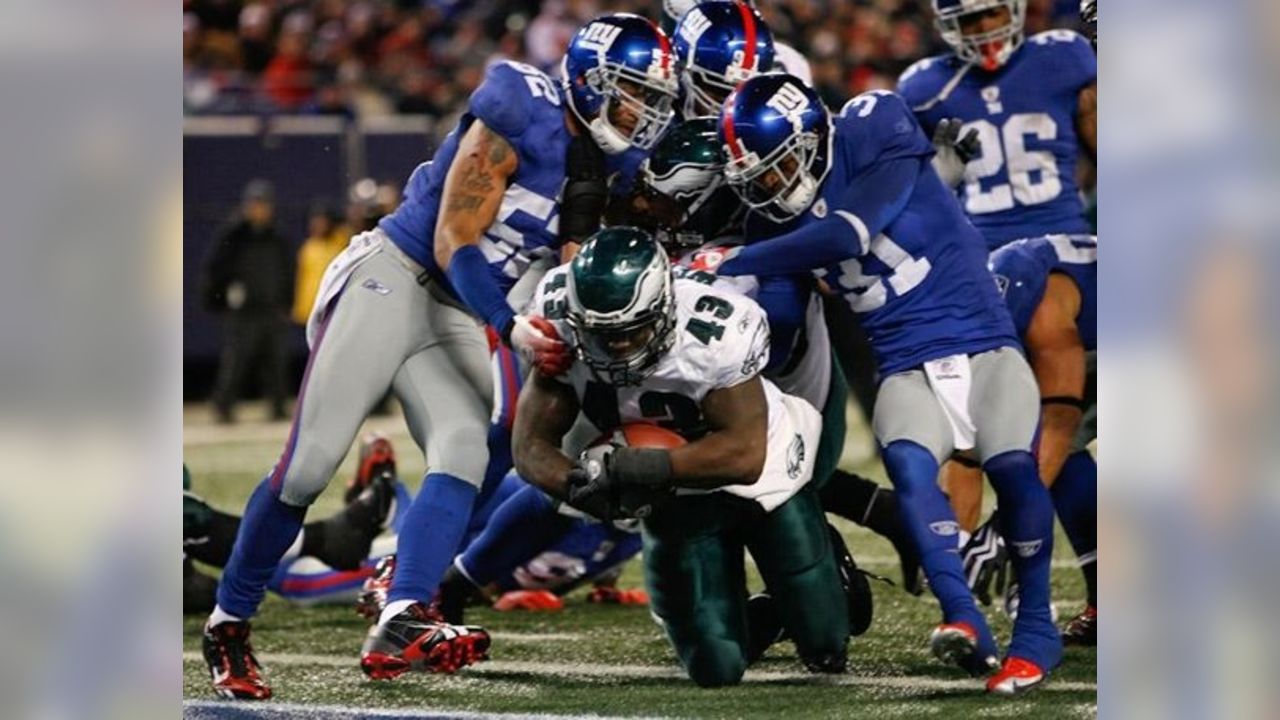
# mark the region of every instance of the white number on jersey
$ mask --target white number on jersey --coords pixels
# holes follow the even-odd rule
[[[1053,118],[1046,113],[1013,114],[999,130],[991,121],[982,119],[967,123],[961,131],[961,137],[971,128],[977,131],[982,148],[982,156],[971,161],[966,167],[966,211],[971,214],[983,214],[1009,210],[1017,204],[1032,205],[1048,202],[1061,194],[1062,186],[1054,155],[1048,151],[1027,151],[1025,143],[1026,136],[1033,136],[1042,141],[1057,139],[1058,128]],[[998,184],[985,191],[981,188],[981,180],[997,175],[1007,165],[1009,183]],[[1033,181],[1032,172],[1040,173],[1038,180]]]
[[[852,309],[859,313],[871,312],[883,306],[888,301],[888,289],[891,288],[896,296],[902,296],[919,285],[927,276],[931,269],[931,263],[926,257],[915,258],[885,234],[880,234],[870,244],[869,253],[893,270],[886,276],[864,274],[862,263],[856,258],[847,259],[839,265],[841,273],[837,281]]]
[[[848,101],[842,108],[840,112],[840,116],[847,116],[850,111],[856,109],[858,110],[857,116],[865,118],[873,112],[879,98],[880,97],[894,94],[890,91],[886,90],[871,90],[855,97]]]
[[[522,75],[534,98],[542,98],[558,108],[561,103],[559,94],[553,81],[538,69],[525,63],[511,61],[508,63]]]

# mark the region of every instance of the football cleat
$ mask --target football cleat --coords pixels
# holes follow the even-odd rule
[[[1062,633],[1063,643],[1068,646],[1097,646],[1097,608],[1088,605],[1085,610],[1068,622]]]
[[[990,674],[999,668],[999,661],[993,656],[981,657],[978,648],[978,634],[972,626],[963,622],[937,625],[930,638],[930,648],[935,657],[944,662],[956,665],[976,678]]]
[[[210,670],[213,688],[220,696],[230,699],[269,699],[272,693],[262,676],[262,669],[255,657],[249,639],[250,627],[248,622],[221,622],[213,627],[205,627],[202,640],[203,654]]]
[[[588,603],[601,604],[646,606],[650,603],[647,592],[642,589],[623,590],[611,585],[601,585],[593,588],[586,598]]]
[[[564,607],[563,600],[552,592],[545,590],[518,590],[505,593],[492,605],[493,609],[500,611],[514,611],[518,610],[531,611],[561,611]]]
[[[344,504],[349,504],[355,501],[365,489],[371,486],[378,480],[384,480],[389,484],[397,479],[395,453],[390,441],[380,433],[373,432],[366,435],[362,440],[356,474],[347,484],[344,493]]]
[[[410,670],[451,674],[461,668],[487,659],[490,640],[488,632],[477,626],[452,625],[442,622],[421,603],[415,603],[385,622],[371,628],[362,649],[360,661],[362,671],[371,679],[392,679]]]
[[[357,613],[371,621],[376,622],[387,602],[387,594],[391,585],[396,563],[396,554],[391,554],[381,558],[376,565],[372,575],[365,579],[355,607]]]
[[[841,584],[848,602],[849,628],[851,637],[858,637],[865,633],[871,625],[873,614],[873,600],[867,575],[859,570],[838,530],[828,523],[829,533],[839,572]]]
[[[988,691],[995,694],[1012,696],[1029,690],[1041,684],[1045,679],[1045,673],[1035,664],[1022,658],[1007,657],[998,673],[989,679],[986,686]]]
[[[767,593],[759,593],[749,597],[747,601],[748,635],[748,643],[746,657],[748,665],[754,662],[772,645],[788,637],[775,600]]]

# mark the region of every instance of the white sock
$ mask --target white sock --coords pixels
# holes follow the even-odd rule
[[[396,600],[388,603],[382,612],[379,618],[379,625],[386,623],[390,619],[414,604],[414,600]]]
[[[241,622],[242,618],[231,615],[222,609],[220,605],[216,605],[210,616],[206,624],[206,628],[211,628],[216,626],[225,622]]]
[[[972,536],[971,533],[961,529],[958,534],[958,546],[961,550],[967,545]]]

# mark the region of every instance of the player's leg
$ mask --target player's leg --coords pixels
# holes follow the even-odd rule
[[[944,463],[940,479],[941,487],[947,495],[963,532],[962,539],[976,530],[981,520],[981,508],[983,491],[981,465],[977,461],[965,458],[951,458]]]
[[[988,686],[998,692],[1011,692],[1031,686],[1043,678],[1043,673],[1055,667],[1061,658],[1062,642],[1051,616],[1049,586],[1053,538],[1053,504],[1040,478],[1038,465],[1032,451],[1040,415],[1039,394],[1034,375],[1020,352],[1009,347],[973,356],[970,411],[977,430],[976,449],[995,491],[1000,509],[1000,530],[1009,548],[1010,560],[1019,582],[1019,607],[1007,656],[1035,664],[1040,674],[1018,671],[1019,677],[1005,677],[1015,670],[1008,659],[1001,673]]]
[[[1097,621],[1097,465],[1087,446],[1097,438],[1096,374],[1096,354],[1089,355],[1089,372],[1084,399],[1088,406],[1072,447],[1072,452],[1051,489],[1055,509],[1076,555],[1086,583],[1087,605],[1084,611],[1068,622],[1063,632],[1064,643],[1072,645],[1096,645]]]
[[[748,630],[743,546],[736,518],[743,510],[731,495],[715,494],[684,497],[660,507],[644,524],[644,568],[653,614],[661,621],[679,659],[691,679],[701,687],[719,687],[739,683],[747,666]]]
[[[537,488],[526,484],[497,509],[484,529],[453,562],[440,587],[438,608],[448,622],[462,623],[465,605],[474,594],[510,576],[519,567],[536,557],[572,527],[574,520],[557,512],[553,501]]]
[[[781,616],[783,624],[807,668],[815,672],[843,672],[847,662],[847,642],[850,636],[850,614],[849,601],[841,582],[824,514],[815,494],[806,487],[785,503],[756,519],[746,542]]]
[[[434,294],[427,305],[430,342],[406,360],[393,382],[411,432],[420,442],[425,439],[428,469],[421,488],[405,516],[399,538],[396,567],[383,612],[361,650],[361,667],[372,678],[393,678],[412,668],[446,673],[485,658],[490,638],[482,629],[443,624],[426,608],[463,539],[490,460],[487,445],[492,396],[488,346],[482,328],[464,311]]]
[[[345,290],[334,302],[315,340],[295,409],[293,425],[285,450],[272,472],[255,489],[244,512],[235,544],[218,588],[218,606],[211,617],[205,645],[213,644],[239,643],[235,653],[248,655],[243,642],[248,631],[244,622],[255,613],[281,557],[296,540],[307,508],[327,485],[350,446],[367,412],[388,388],[410,344],[416,342],[412,321],[424,297],[411,274],[384,253],[377,253],[355,271]],[[265,697],[270,695],[257,677],[247,686],[235,685],[236,671],[228,676],[234,686],[217,688],[235,697]],[[360,280],[375,275],[391,292],[383,295],[360,287]]]
[[[923,372],[912,370],[891,375],[883,381],[877,398],[873,426],[882,450],[882,457],[897,495],[898,505],[905,527],[919,553],[931,589],[942,606],[944,625],[936,629],[932,642],[935,654],[976,674],[984,672],[999,653],[994,638],[967,585],[957,550],[958,524],[952,509],[937,483],[940,461],[952,452],[954,442],[952,429]]]

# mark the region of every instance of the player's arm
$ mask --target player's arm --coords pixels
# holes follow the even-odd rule
[[[1044,296],[1031,318],[1024,339],[1030,362],[1039,386],[1042,400],[1041,438],[1039,452],[1041,476],[1047,485],[1051,485],[1061,470],[1083,415],[1082,403],[1086,380],[1086,353],[1075,321],[1081,302],[1079,290],[1067,276],[1055,273],[1049,276]]]
[[[1097,153],[1097,84],[1093,83],[1081,90],[1078,97],[1078,106],[1076,120],[1077,132],[1083,148],[1089,157],[1096,163]]]
[[[768,407],[761,378],[757,376],[734,386],[712,390],[702,399],[702,411],[710,431],[697,441],[669,450],[673,484],[679,487],[707,489],[736,484],[754,484],[763,472],[766,456],[768,421]]]
[[[777,237],[744,246],[721,265],[717,272],[729,276],[746,275],[796,274],[835,264],[867,252],[872,238],[880,234],[905,208],[920,173],[930,160],[919,157],[901,157],[880,162],[859,174],[829,211],[828,217]]]
[[[479,247],[482,234],[495,220],[509,181],[518,167],[518,156],[506,140],[477,118],[463,135],[445,180],[435,232],[435,258],[439,267],[446,270],[451,282],[465,303],[490,325],[509,337],[515,314],[509,305],[504,294],[490,276],[488,263]]]
[[[521,478],[562,499],[568,499],[568,475],[574,466],[573,461],[561,451],[562,440],[569,431],[579,411],[579,405],[573,389],[538,372],[534,372],[522,391],[518,402],[512,437],[514,465]]]

